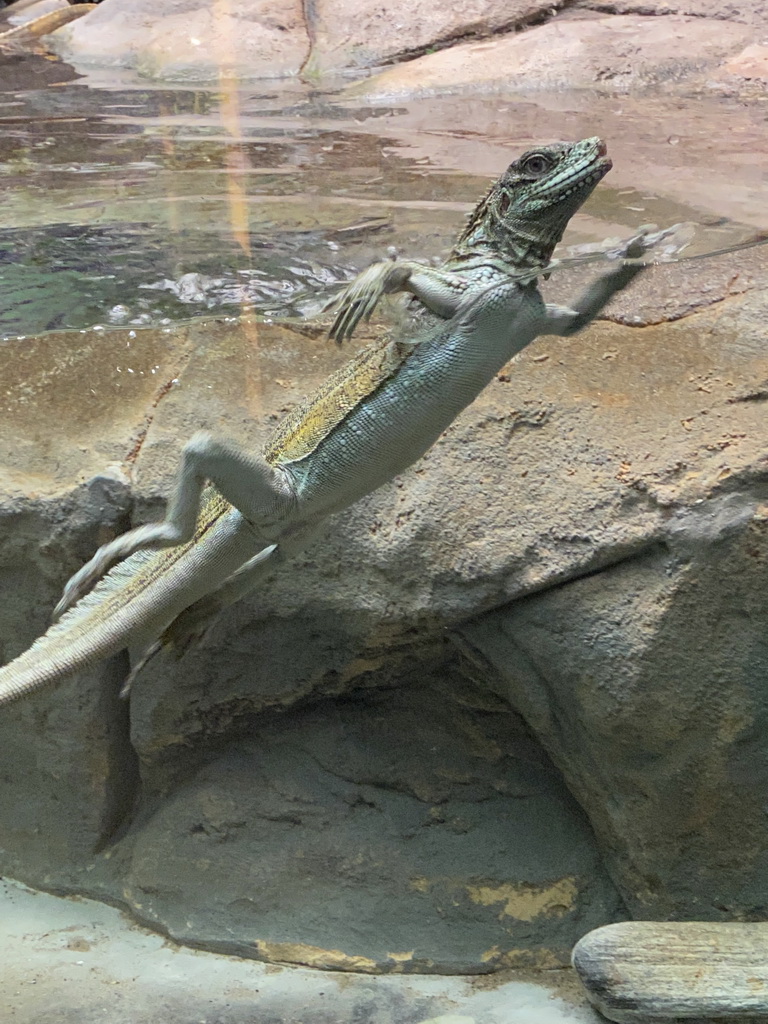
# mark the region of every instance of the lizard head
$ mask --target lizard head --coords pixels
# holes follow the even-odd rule
[[[568,222],[612,166],[602,139],[594,137],[576,142],[556,142],[528,151],[511,164],[473,213],[457,246],[465,250],[491,249],[525,269],[540,268],[548,263],[555,245],[560,241]]]

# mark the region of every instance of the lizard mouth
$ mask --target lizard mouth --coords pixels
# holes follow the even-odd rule
[[[607,147],[605,141],[599,138],[595,140],[595,149],[596,153],[595,164],[595,169],[599,172],[601,177],[608,173],[612,168],[613,164],[611,159],[607,155]]]

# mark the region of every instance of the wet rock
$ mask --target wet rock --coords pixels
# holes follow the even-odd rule
[[[297,74],[307,54],[308,44],[301,6],[297,1],[255,0],[243,8],[224,10],[196,0],[165,0],[160,17],[157,3],[152,0],[105,0],[87,17],[52,34],[48,39],[51,48],[66,60],[79,65],[96,67],[111,66],[136,68],[144,76],[172,81],[216,81],[221,73],[247,78],[274,78]]]
[[[383,72],[349,88],[349,94],[377,101],[445,92],[592,89],[624,93],[682,80],[738,52],[750,40],[751,32],[745,26],[704,18],[690,18],[674,15],[653,19],[632,15],[599,18],[556,19],[522,33],[509,34],[483,42],[466,43],[422,57]]]
[[[455,5],[442,3],[437,0],[417,4],[376,2],[360,4],[357,0],[320,0],[310,8],[312,49],[305,71],[309,73],[356,67],[370,67],[437,46],[444,46],[467,37],[483,37],[521,25],[551,12],[554,6],[541,0],[472,0]]]

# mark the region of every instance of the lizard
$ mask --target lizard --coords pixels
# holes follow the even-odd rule
[[[253,589],[261,579],[315,537],[330,517],[389,481],[421,457],[513,356],[540,334],[570,336],[594,319],[608,300],[643,270],[642,263],[622,261],[594,281],[571,308],[544,304],[536,275],[544,270],[569,220],[612,166],[600,138],[537,147],[514,161],[476,207],[448,262],[438,272],[415,264],[376,264],[345,288],[331,334],[342,341],[384,290],[410,290],[424,306],[424,322],[414,331],[396,332],[363,349],[284,419],[261,454],[205,432],[196,433],[183,449],[176,485],[163,521],[136,527],[106,544],[68,581],[49,630],[0,672],[0,705],[9,703],[127,648],[134,666],[123,692],[150,656],[163,647],[181,655],[223,609]],[[635,258],[645,252],[643,241],[631,240],[624,255]]]

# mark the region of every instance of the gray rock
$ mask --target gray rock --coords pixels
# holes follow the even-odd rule
[[[764,892],[765,536],[766,279],[755,265],[748,288],[674,321],[638,328],[603,322],[571,342],[542,337],[507,368],[414,469],[336,519],[326,537],[218,623],[201,649],[175,664],[158,661],[137,681],[128,721],[97,703],[94,677],[70,681],[21,707],[2,757],[12,783],[2,813],[2,866],[37,884],[74,888],[119,900],[179,938],[290,962],[319,962],[373,969],[481,970],[511,962],[532,963],[534,946],[553,965],[581,932],[624,913],[600,866],[601,855],[632,914],[723,916],[759,914]],[[196,324],[174,335],[137,330],[125,375],[125,331],[100,332],[91,373],[82,373],[89,337],[63,334],[7,350],[4,366],[24,399],[0,411],[18,442],[5,454],[15,525],[3,534],[1,570],[14,582],[15,608],[4,611],[5,654],[14,655],[40,628],[62,577],[96,546],[98,528],[120,529],[130,505],[123,484],[68,491],[61,466],[75,479],[121,451],[132,481],[130,513],[134,522],[160,510],[184,439],[202,425],[259,445],[278,416],[344,358],[315,334],[247,322]],[[508,705],[522,713],[588,814],[599,847],[525,735]],[[48,852],[28,826],[69,788],[58,818],[65,842]],[[698,263],[658,269],[669,289],[695,290]],[[30,746],[49,774],[29,776]],[[74,446],[59,429],[71,407]],[[125,813],[137,790],[137,762],[142,796],[130,818]],[[115,779],[112,797],[96,789],[103,778]],[[54,707],[65,711],[50,730],[45,715]],[[515,762],[522,743],[534,771]],[[446,647],[446,628],[462,650]],[[536,782],[523,799],[514,788]]]
[[[517,717],[446,672],[426,686],[411,678],[406,688],[369,691],[350,699],[327,700],[283,715],[254,718],[245,738],[229,743],[157,805],[156,811],[113,850],[113,859],[130,858],[114,892],[142,920],[180,940],[266,960],[369,972],[481,973],[505,967],[553,967],[567,964],[573,942],[591,925],[623,917],[623,908],[604,872],[588,826],[550,765]]]
[[[640,921],[609,925],[585,936],[574,949],[573,962],[592,1002],[607,1018],[620,1024],[654,1024],[679,1020],[745,1022],[768,1017],[768,926],[764,924],[685,922],[681,923]]]
[[[279,78],[296,75],[307,55],[308,41],[301,5],[295,0],[252,0],[231,10],[217,9],[201,0],[123,0],[105,0],[86,17],[47,36],[46,41],[54,51],[77,67],[133,67],[146,77],[174,81],[216,81],[221,73],[250,78]]]
[[[307,9],[312,46],[304,73],[324,72],[352,67],[372,67],[437,47],[441,48],[469,37],[484,37],[515,28],[551,13],[559,4],[548,4],[542,0],[465,0],[460,4],[447,4],[437,0],[423,0],[419,4],[370,2],[362,4],[355,0],[319,0]]]
[[[5,872],[37,885],[77,884],[83,868],[131,811],[139,779],[136,756],[128,740],[128,708],[117,697],[128,659],[123,655],[82,673],[75,687],[49,691],[6,709],[0,720],[0,777],[0,858]],[[119,533],[126,527],[129,494],[124,482],[108,476],[94,479],[58,501],[0,501],[0,576],[5,597],[0,606],[0,656],[4,662],[19,654],[47,627],[51,608],[61,587],[57,580],[63,562],[74,564],[108,532]]]

